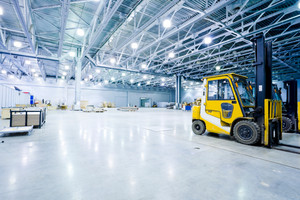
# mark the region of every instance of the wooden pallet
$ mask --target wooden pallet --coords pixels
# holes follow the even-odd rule
[[[116,110],[127,112],[134,112],[138,110],[140,108],[134,107],[121,107]]]

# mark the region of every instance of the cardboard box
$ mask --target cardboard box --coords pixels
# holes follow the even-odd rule
[[[10,119],[10,110],[17,111],[21,110],[21,108],[2,108],[1,113],[1,119]]]
[[[87,105],[88,105],[88,101],[80,101],[80,108],[82,109],[86,109]]]

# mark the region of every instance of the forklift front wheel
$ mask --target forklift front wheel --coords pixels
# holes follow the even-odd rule
[[[256,144],[260,141],[261,136],[261,132],[259,127],[255,122],[243,120],[243,121],[238,122],[234,127],[233,132],[235,139],[239,142],[243,144],[251,145]]]
[[[205,124],[204,122],[199,120],[195,120],[192,124],[192,129],[194,133],[194,134],[199,135],[201,135],[205,132],[206,128]]]

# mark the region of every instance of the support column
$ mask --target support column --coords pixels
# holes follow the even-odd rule
[[[180,75],[176,75],[176,82],[175,95],[176,109],[179,109],[180,108],[181,100],[181,91],[182,93],[181,80],[182,76]]]
[[[81,62],[80,58],[78,58],[76,59],[75,74],[75,99],[74,104],[78,106],[80,106],[80,102],[81,90]]]
[[[65,84],[64,89],[64,94],[63,103],[66,105],[68,105],[68,84]]]

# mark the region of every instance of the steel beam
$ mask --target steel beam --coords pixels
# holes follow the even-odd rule
[[[121,5],[123,1],[124,0],[117,0],[114,5],[112,9],[110,11],[105,17],[93,36],[91,40],[86,48],[83,52],[81,56],[81,61],[82,61],[84,57],[88,54],[89,51],[93,46],[96,42],[100,35],[111,19]]]
[[[177,6],[180,2],[184,3],[183,2],[182,0],[174,0],[172,1],[164,7],[154,16],[143,25],[141,27],[137,27],[137,30],[136,30],[124,41],[113,50],[114,52],[117,48],[119,50],[126,46],[130,44],[130,42],[136,38],[142,33],[149,30],[152,27],[156,24],[157,24],[157,19],[164,15],[168,15],[170,13],[175,9],[177,9],[176,4]]]
[[[45,60],[54,61],[59,61],[59,59],[57,58],[51,57],[49,56],[37,55],[30,53],[22,52],[18,52],[6,50],[0,49],[0,54],[12,55],[13,56],[18,56],[30,58],[37,59]]]
[[[63,45],[65,32],[66,28],[66,25],[69,12],[70,4],[70,0],[63,0],[61,10],[61,24],[59,44],[57,55],[57,57],[61,57]]]
[[[45,68],[44,64],[42,60],[37,60],[38,65],[42,76],[44,81],[46,81],[46,77]]]
[[[21,23],[22,28],[27,39],[30,47],[33,53],[35,53],[35,49],[31,36],[31,34],[30,34],[24,19],[22,13],[19,3],[19,1],[17,0],[12,0],[12,2],[18,18],[19,20],[20,25]]]
[[[155,41],[145,46],[139,50],[133,55],[135,55],[139,54],[143,52],[155,44],[156,44],[165,39],[173,35],[183,29],[206,17],[229,4],[235,1],[233,0],[221,0],[221,1],[206,9],[203,13],[199,14],[188,20],[182,24],[165,33],[162,37],[159,38]],[[125,62],[129,59],[125,59],[125,60],[120,63],[123,63]]]

